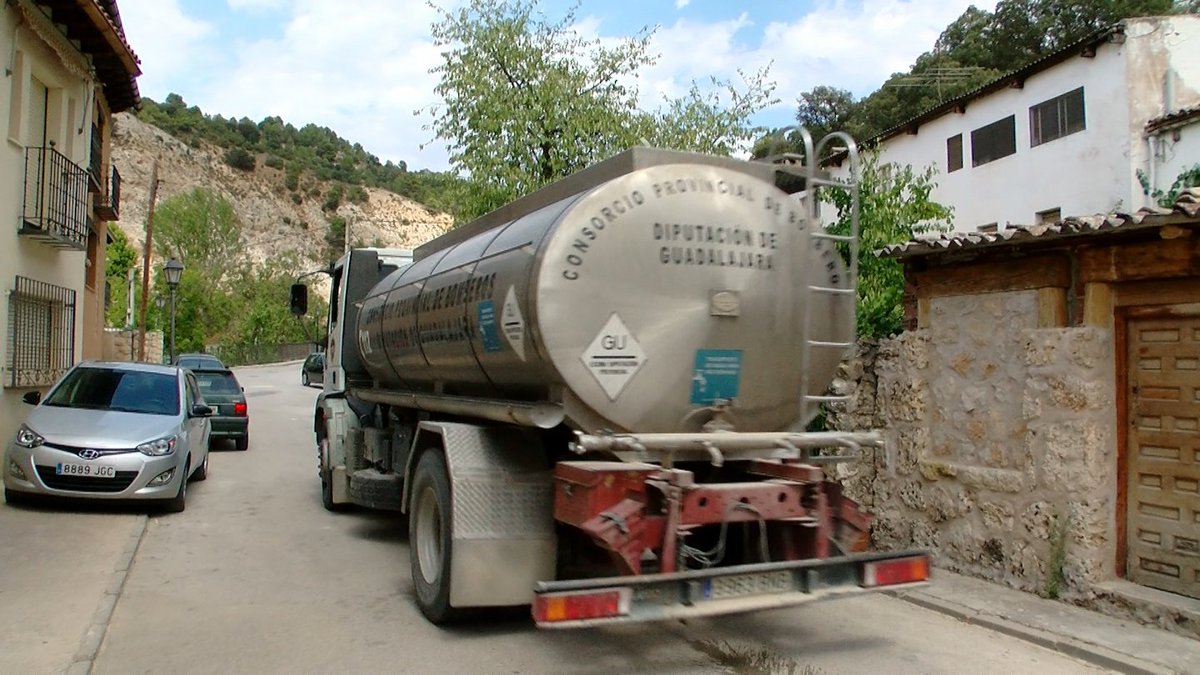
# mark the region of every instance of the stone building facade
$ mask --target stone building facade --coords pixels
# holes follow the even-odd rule
[[[840,469],[849,492],[876,513],[873,534],[877,547],[931,549],[939,566],[1041,594],[1125,611],[1200,638],[1200,429],[1200,191],[1184,195],[1172,212],[1100,217],[981,235],[943,235],[898,246],[886,252],[904,262],[911,297],[907,308],[912,328],[896,338],[862,345],[834,386],[854,395],[855,404],[833,412],[831,422],[841,429],[883,428],[889,440],[884,448]]]

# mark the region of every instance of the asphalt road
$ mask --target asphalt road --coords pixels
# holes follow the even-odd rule
[[[321,508],[310,419],[316,389],[300,386],[299,364],[239,369],[251,412],[251,443],[246,453],[223,447],[212,455],[209,480],[191,486],[185,513],[140,515],[137,511],[62,507],[0,508],[0,672],[189,673],[795,673],[1092,673],[1101,670],[1068,657],[881,594],[735,617],[565,632],[537,631],[522,612],[491,613],[469,624],[443,629],[426,624],[411,600],[407,541],[393,515],[359,511],[335,514]]]

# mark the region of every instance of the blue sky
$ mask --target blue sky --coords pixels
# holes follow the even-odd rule
[[[440,59],[428,33],[437,13],[421,0],[117,0],[128,39],[142,61],[141,93],[159,102],[174,91],[207,113],[259,119],[276,114],[298,127],[309,122],[327,127],[385,160],[405,161],[411,169],[447,169],[446,148],[425,128],[431,117],[413,112],[436,104],[435,77],[427,73]],[[645,106],[686,91],[692,81],[708,83],[710,76],[736,80],[738,68],[750,73],[769,65],[780,103],[761,112],[755,121],[772,127],[791,123],[798,94],[822,83],[848,89],[860,97],[874,90],[893,72],[906,70],[920,53],[929,50],[940,31],[972,4],[990,11],[995,0],[648,0],[580,0],[576,28],[584,35],[606,39],[627,37],[645,26],[656,27],[651,50],[660,55],[656,64],[642,71],[639,88]],[[542,0],[541,8],[552,19],[560,18],[574,0]],[[440,6],[452,6],[462,0],[437,0]]]

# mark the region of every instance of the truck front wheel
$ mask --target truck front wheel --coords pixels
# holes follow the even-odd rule
[[[412,502],[409,511],[410,551],[411,572],[417,604],[426,618],[434,624],[442,624],[453,620],[460,613],[450,606],[450,575],[452,551],[451,524],[451,496],[448,473],[444,457],[437,450],[426,450],[420,458],[413,477]]]

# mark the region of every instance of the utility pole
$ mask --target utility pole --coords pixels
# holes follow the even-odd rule
[[[152,166],[149,190],[148,210],[143,255],[142,284],[142,294],[140,305],[139,357],[141,361],[146,361],[146,327],[149,292],[150,264],[152,247],[153,218],[158,185],[158,163],[156,159]]]

